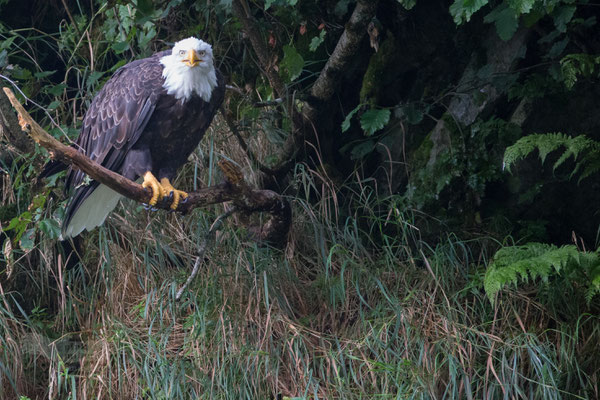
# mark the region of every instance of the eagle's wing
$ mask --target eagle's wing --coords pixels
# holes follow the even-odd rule
[[[138,60],[121,67],[105,85],[94,99],[84,118],[79,137],[75,145],[90,158],[105,167],[115,171],[119,170],[127,153],[139,138],[154,111],[159,94],[163,91],[162,67],[160,57],[169,53],[164,51],[146,59]],[[68,174],[65,187],[66,192],[70,192],[75,188],[76,190],[68,206],[63,225],[63,229],[68,226],[74,214],[84,201],[98,186],[98,182],[93,181],[87,185],[83,185],[86,174],[78,170],[71,169]]]

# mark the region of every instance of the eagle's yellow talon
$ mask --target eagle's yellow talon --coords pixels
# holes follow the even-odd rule
[[[159,200],[161,200],[165,195],[165,190],[151,172],[147,171],[144,176],[144,180],[142,184],[143,188],[151,187],[153,195],[148,203],[151,206],[155,206]]]
[[[181,199],[184,199],[188,197],[188,193],[174,188],[169,181],[168,178],[162,178],[160,182],[162,187],[165,191],[165,196],[170,195],[172,192],[173,199],[172,203],[170,207],[172,210],[176,210],[179,204]]]

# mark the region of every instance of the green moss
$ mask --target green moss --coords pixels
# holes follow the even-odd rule
[[[396,41],[392,35],[389,35],[381,44],[378,51],[372,55],[367,70],[364,75],[360,94],[361,102],[367,104],[378,104],[383,88],[390,84],[397,72],[397,66],[400,61],[400,53]]]

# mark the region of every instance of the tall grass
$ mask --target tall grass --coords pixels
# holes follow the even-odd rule
[[[128,202],[104,226],[86,237],[82,263],[69,270],[54,244],[45,242],[21,259],[10,281],[3,281],[0,305],[0,354],[1,398],[138,398],[161,399],[220,398],[341,398],[346,399],[591,398],[598,397],[598,345],[600,338],[598,315],[585,312],[567,319],[537,301],[534,291],[505,292],[493,308],[482,290],[481,280],[487,258],[484,240],[465,242],[451,235],[434,246],[421,242],[412,213],[401,211],[396,198],[378,199],[368,184],[345,187],[351,200],[336,203],[336,187],[315,171],[301,167],[296,171],[297,195],[294,199],[294,223],[287,247],[282,250],[256,246],[233,221],[220,230],[196,280],[180,302],[174,300],[176,289],[185,279],[195,257],[196,246],[220,211],[218,207],[181,217],[159,213],[150,215]],[[194,173],[190,169],[180,177],[182,186],[193,186]],[[197,154],[202,162],[215,148]],[[27,288],[26,296],[9,288]]]

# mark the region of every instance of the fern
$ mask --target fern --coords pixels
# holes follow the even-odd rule
[[[581,53],[579,54],[570,54],[562,58],[560,62],[563,80],[567,88],[571,89],[577,81],[579,76],[589,77],[597,75],[597,66],[600,65],[600,56]]]
[[[487,268],[484,280],[484,289],[489,299],[493,304],[496,295],[503,287],[509,284],[515,284],[521,281],[527,281],[539,278],[546,283],[549,277],[559,274],[572,282],[578,283],[585,288],[585,296],[587,303],[591,302],[593,296],[600,293],[600,252],[581,252],[573,245],[558,247],[549,244],[537,243],[529,243],[522,246],[513,246],[500,249],[495,255],[491,265]]]
[[[562,154],[553,165],[554,171],[572,157],[576,162],[570,176],[580,175],[579,182],[600,170],[600,143],[591,139],[584,135],[573,137],[560,133],[548,133],[546,134],[535,134],[523,137],[514,144],[508,147],[505,152],[503,165],[505,169],[510,170],[514,163],[524,158],[537,149],[542,163],[544,163],[547,155],[561,148],[566,148]]]

